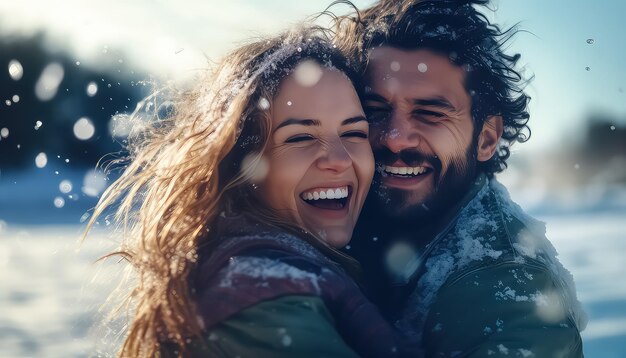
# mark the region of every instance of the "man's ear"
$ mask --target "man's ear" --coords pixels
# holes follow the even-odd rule
[[[489,116],[484,123],[478,138],[477,151],[477,160],[483,162],[487,161],[492,158],[492,157],[498,148],[498,144],[503,132],[503,122],[501,116]]]

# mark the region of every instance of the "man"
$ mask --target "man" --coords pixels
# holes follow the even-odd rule
[[[348,252],[361,261],[374,298],[386,315],[415,342],[426,357],[478,357],[489,356],[582,357],[581,331],[585,325],[585,316],[576,297],[572,277],[557,260],[556,252],[546,238],[544,225],[524,213],[509,197],[504,187],[495,180],[494,174],[505,170],[510,144],[527,140],[528,98],[520,87],[522,78],[515,69],[519,55],[505,55],[502,47],[512,34],[491,24],[475,7],[488,1],[402,1],[382,0],[361,13],[358,21],[350,17],[339,18],[337,43],[367,60],[363,71],[366,88],[363,104],[371,124],[370,137],[377,163],[377,174],[356,236]]]

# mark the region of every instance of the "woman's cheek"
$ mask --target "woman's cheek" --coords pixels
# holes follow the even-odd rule
[[[365,175],[372,177],[374,173],[375,166],[373,153],[370,145],[368,141],[364,141],[356,143],[346,143],[346,148],[348,152],[353,160],[353,165],[360,171]]]

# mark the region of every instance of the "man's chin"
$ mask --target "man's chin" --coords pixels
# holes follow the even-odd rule
[[[431,209],[429,206],[429,199],[433,196],[432,193],[417,193],[396,188],[392,188],[381,186],[377,191],[380,207],[383,208],[387,215],[396,219],[418,220],[422,217],[426,217],[431,215]]]

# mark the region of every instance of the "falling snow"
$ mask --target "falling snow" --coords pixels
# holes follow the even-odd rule
[[[72,191],[72,185],[71,181],[67,180],[63,180],[59,185],[59,190],[63,193],[68,193]]]
[[[61,197],[56,197],[53,202],[55,207],[60,208],[62,208],[65,204],[65,200]]]
[[[98,86],[97,83],[96,83],[92,81],[91,83],[90,81],[86,88],[86,92],[89,97],[93,97],[97,94],[98,90]]]
[[[83,117],[76,121],[73,127],[73,131],[75,136],[80,140],[89,140],[93,136],[95,132],[95,128],[93,124],[90,119],[86,117]]]
[[[296,67],[293,74],[295,79],[297,83],[304,87],[311,87],[318,83],[321,78],[323,73],[322,69],[318,63],[312,60],[306,60],[299,63]]]
[[[258,103],[258,108],[262,110],[266,110],[269,109],[270,105],[270,102],[265,98],[261,98]]]
[[[47,165],[48,161],[47,156],[45,153],[41,152],[36,156],[35,161],[37,168],[43,168]]]
[[[42,101],[48,101],[54,98],[57,94],[58,88],[64,77],[64,70],[62,66],[58,63],[51,63],[45,67],[36,83],[35,88],[35,93],[38,99]]]
[[[9,63],[8,67],[8,71],[10,76],[13,80],[17,81],[21,79],[23,75],[23,68],[20,62],[16,60],[11,60]]]

